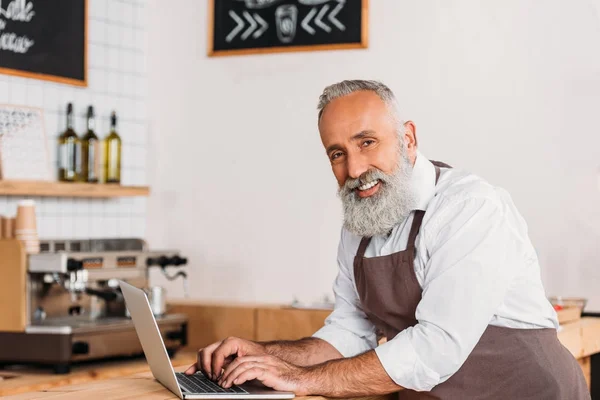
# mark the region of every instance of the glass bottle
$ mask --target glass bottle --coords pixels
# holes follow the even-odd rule
[[[117,132],[117,117],[115,112],[113,111],[111,115],[111,130],[109,135],[104,139],[104,175],[106,183],[120,183],[121,177],[121,150],[122,144],[121,139]]]
[[[93,107],[89,105],[87,113],[87,132],[81,139],[81,178],[82,182],[95,183],[99,182],[100,174],[100,143],[98,138],[94,131],[95,119]]]
[[[72,103],[68,103],[67,110],[66,130],[58,137],[58,177],[59,181],[68,182],[73,182],[79,180],[79,170],[78,159],[80,155],[81,144],[79,139],[73,128],[73,107]]]

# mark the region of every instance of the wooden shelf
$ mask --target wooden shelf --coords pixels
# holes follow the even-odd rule
[[[143,186],[123,186],[115,184],[100,184],[78,183],[35,181],[8,181],[0,180],[0,196],[21,196],[44,197],[66,197],[89,198],[102,198],[125,197],[148,196],[150,191],[149,187]]]

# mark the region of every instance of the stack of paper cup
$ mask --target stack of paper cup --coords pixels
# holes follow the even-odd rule
[[[40,250],[40,244],[37,229],[35,206],[35,202],[32,200],[23,200],[18,203],[14,234],[16,238],[22,241],[25,246],[26,252],[30,254],[37,254]]]

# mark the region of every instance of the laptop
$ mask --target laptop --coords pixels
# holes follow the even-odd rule
[[[157,324],[145,293],[139,289],[122,281],[118,281],[128,309],[133,321],[136,331],[152,373],[155,379],[181,399],[288,399],[296,397],[293,392],[280,392],[264,386],[254,385],[248,383],[226,389],[222,388],[217,384],[199,372],[189,376],[182,373],[175,373],[170,360]]]

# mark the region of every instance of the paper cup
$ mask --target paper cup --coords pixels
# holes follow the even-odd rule
[[[32,231],[37,232],[36,216],[35,209],[35,202],[32,200],[23,200],[18,203],[15,227],[15,232],[24,232],[22,231],[30,232]]]

